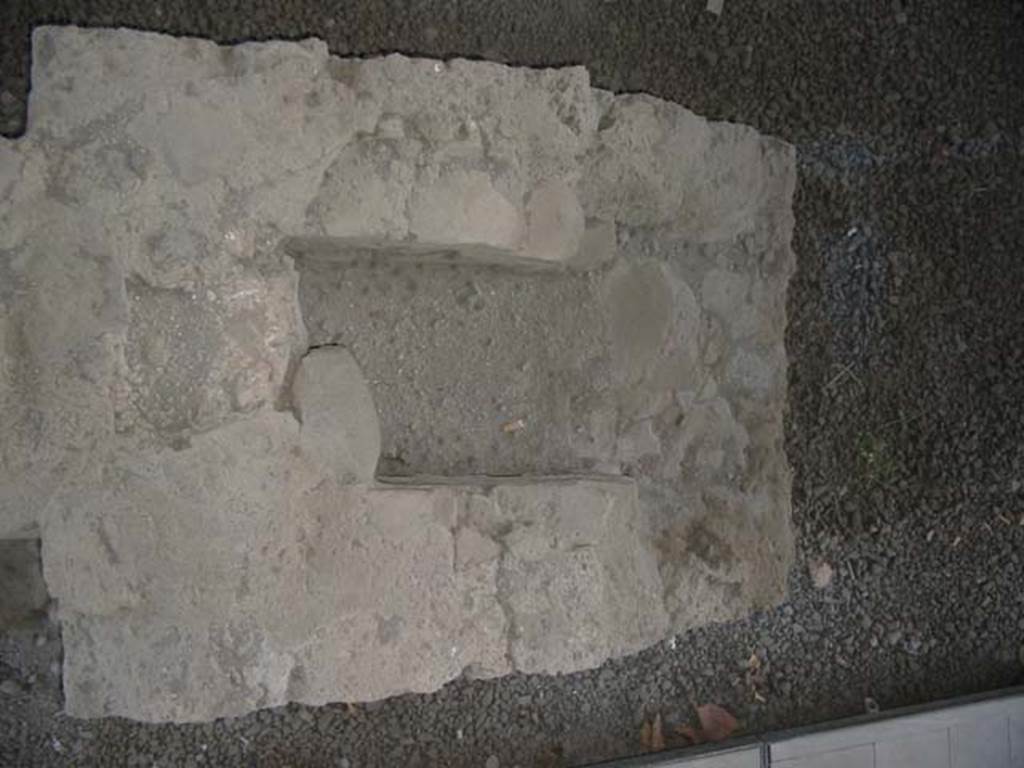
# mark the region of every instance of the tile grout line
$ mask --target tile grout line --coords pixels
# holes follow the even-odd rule
[[[1006,764],[1007,768],[1011,768],[1013,763],[1013,741],[1012,734],[1013,726],[1012,721],[1013,719],[1011,715],[1007,715],[1005,719],[1007,744],[1007,759]]]

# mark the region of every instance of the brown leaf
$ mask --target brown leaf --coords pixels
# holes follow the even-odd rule
[[[561,745],[555,745],[548,749],[541,754],[537,763],[538,768],[559,768],[565,765],[564,756],[564,751]]]
[[[737,729],[738,723],[735,717],[725,709],[715,704],[705,704],[696,708],[704,737],[710,741],[724,741]]]
[[[657,714],[652,727],[651,734],[651,747],[653,750],[660,751],[665,749],[665,739],[663,733],[663,724],[661,714]]]

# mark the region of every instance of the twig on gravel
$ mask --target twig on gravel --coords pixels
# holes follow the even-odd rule
[[[850,376],[852,378],[859,384],[861,383],[859,377],[852,371],[852,363],[845,364],[841,364],[839,372],[826,384],[825,389],[827,391],[833,388],[833,386],[846,376]]]

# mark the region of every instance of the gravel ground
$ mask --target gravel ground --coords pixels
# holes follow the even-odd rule
[[[233,40],[318,35],[338,53],[408,52],[481,57],[525,64],[585,63],[600,87],[653,92],[712,117],[741,121],[798,144],[800,168],[795,246],[799,266],[789,292],[790,407],[787,428],[800,554],[786,605],[735,624],[707,628],[596,671],[558,678],[518,676],[489,682],[457,682],[432,695],[405,696],[372,705],[272,709],[233,721],[191,726],[144,726],[121,720],[75,722],[59,716],[59,687],[50,667],[60,653],[55,629],[41,621],[0,637],[0,765],[448,766],[576,765],[639,751],[641,722],[659,712],[670,726],[692,719],[694,703],[720,702],[738,715],[748,733],[861,713],[869,696],[884,709],[1014,684],[1020,680],[1024,649],[1024,7],[1009,0],[864,1],[802,0],[727,0],[721,18],[705,13],[701,0],[480,2],[259,2],[48,2],[6,1],[0,8],[0,120],[9,134],[19,131],[23,116],[29,28],[40,21],[129,26]],[[835,572],[827,588],[814,588],[808,568],[822,560]]]

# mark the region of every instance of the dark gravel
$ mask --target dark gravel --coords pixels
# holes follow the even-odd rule
[[[189,726],[143,726],[118,719],[76,723],[58,715],[59,691],[48,669],[60,644],[22,627],[0,637],[0,693],[0,765],[449,766],[575,765],[638,751],[641,722],[659,711],[670,726],[692,718],[694,703],[719,702],[737,713],[749,733],[861,713],[867,696],[887,708],[1005,686],[1020,680],[1024,611],[1024,7],[1009,0],[862,1],[806,0],[727,0],[721,19],[704,12],[700,0],[480,2],[224,2],[31,2],[8,0],[0,5],[0,115],[9,134],[21,129],[29,28],[42,21],[130,26],[233,40],[317,35],[346,55],[386,51],[482,57],[532,65],[583,62],[604,88],[651,91],[713,117],[741,121],[798,144],[801,179],[796,202],[798,270],[789,292],[790,410],[787,430],[800,554],[787,605],[742,622],[692,632],[667,645],[588,673],[558,678],[515,677],[489,682],[456,682],[434,695],[401,697],[374,705],[283,708],[224,723]],[[821,559],[836,571],[831,587],[813,589],[806,563]]]

